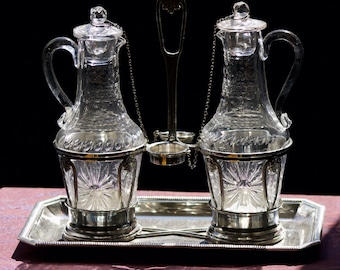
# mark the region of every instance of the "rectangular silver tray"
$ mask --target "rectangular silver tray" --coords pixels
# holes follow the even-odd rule
[[[306,199],[283,199],[283,204],[280,210],[280,220],[285,230],[285,238],[280,242],[274,245],[245,245],[223,244],[211,244],[204,241],[206,233],[211,221],[211,211],[208,197],[186,197],[154,196],[138,196],[138,204],[136,208],[136,217],[142,228],[136,239],[126,242],[119,242],[109,241],[105,242],[91,241],[62,241],[62,234],[68,220],[67,210],[65,204],[66,196],[59,196],[36,203],[18,238],[22,242],[35,246],[82,246],[143,247],[178,248],[223,249],[256,249],[276,251],[288,251],[301,250],[321,243],[322,229],[325,207]]]

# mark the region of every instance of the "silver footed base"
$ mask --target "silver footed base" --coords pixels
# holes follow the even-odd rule
[[[141,227],[138,223],[135,216],[135,207],[120,210],[118,211],[91,211],[75,209],[68,206],[68,212],[69,220],[63,232],[63,239],[67,241],[130,241],[134,239],[137,234],[141,231]]]
[[[267,212],[255,213],[236,213],[220,211],[212,208],[212,221],[207,233],[207,242],[214,243],[223,243],[245,245],[273,245],[283,240],[285,233],[284,229],[279,221],[279,209],[275,209]]]

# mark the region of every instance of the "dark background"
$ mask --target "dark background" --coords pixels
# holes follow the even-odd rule
[[[2,54],[1,138],[2,152],[0,186],[63,187],[57,156],[52,144],[55,135],[59,128],[56,121],[64,111],[47,86],[41,67],[41,55],[44,46],[54,37],[65,36],[73,38],[72,31],[74,27],[89,22],[89,11],[92,6],[101,5],[107,10],[109,19],[121,25],[129,37],[136,86],[144,124],[151,139],[154,129],[167,130],[166,75],[164,61],[159,45],[155,15],[155,0],[88,1],[26,1],[20,4],[15,1],[2,5],[3,13],[1,42]],[[294,144],[289,152],[283,186],[283,193],[340,194],[338,170],[338,158],[339,148],[337,131],[340,118],[338,101],[339,59],[337,42],[340,28],[335,13],[337,9],[331,6],[324,6],[318,1],[296,0],[277,1],[265,0],[248,1],[252,17],[264,20],[268,24],[263,33],[282,28],[293,31],[301,40],[305,49],[305,57],[301,73],[286,101],[284,109],[293,121],[290,131]],[[233,1],[211,0],[207,1],[187,0],[187,19],[186,36],[179,66],[178,89],[178,129],[197,133],[201,125],[208,83],[213,28],[217,20],[231,14]],[[191,191],[208,191],[202,157],[198,156],[198,167],[192,170],[185,164],[170,168],[153,165],[145,153],[139,181],[139,189]],[[269,60],[266,65],[269,92],[273,97],[279,91],[289,71],[293,58],[293,51],[289,44],[277,42],[272,46]],[[70,56],[65,52],[56,52],[55,57],[55,67],[58,78],[66,93],[73,99],[75,94],[76,72]],[[125,104],[132,118],[136,119],[129,78],[125,45],[120,52],[121,89]],[[214,81],[209,116],[213,114],[218,103],[220,90],[222,51],[218,40]]]

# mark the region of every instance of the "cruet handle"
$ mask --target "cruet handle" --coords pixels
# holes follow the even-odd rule
[[[283,123],[288,122],[288,126],[290,121],[286,114],[282,114],[282,110],[283,104],[287,97],[290,91],[298,76],[301,69],[304,55],[304,49],[302,44],[299,38],[293,33],[287,30],[279,29],[268,33],[263,39],[264,51],[264,59],[268,58],[270,47],[273,41],[280,40],[288,42],[294,49],[295,57],[294,61],[292,65],[289,73],[284,83],[276,100],[274,109],[276,113],[280,118]]]
[[[61,87],[56,77],[53,66],[53,55],[57,50],[62,49],[68,51],[71,55],[73,59],[75,68],[78,68],[78,58],[77,54],[78,50],[78,46],[76,42],[69,38],[65,37],[58,37],[53,39],[47,43],[43,50],[42,57],[43,73],[44,71],[45,78],[53,94],[58,101],[65,109],[74,106],[72,102]]]

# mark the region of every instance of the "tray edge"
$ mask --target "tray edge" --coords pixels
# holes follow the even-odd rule
[[[42,212],[44,207],[53,203],[66,201],[66,195],[61,195],[40,201],[35,204],[27,221],[19,234],[17,239],[22,242],[37,247],[59,246],[88,247],[104,247],[102,246],[111,247],[131,247],[150,248],[155,247],[160,248],[193,248],[216,249],[227,249],[252,250],[290,251],[301,250],[317,245],[321,243],[322,231],[325,210],[325,206],[308,199],[302,198],[282,198],[283,203],[305,203],[313,207],[317,210],[319,218],[316,221],[316,226],[314,229],[314,240],[311,241],[298,246],[252,245],[213,244],[187,244],[185,243],[174,245],[170,243],[164,243],[161,245],[158,243],[150,244],[152,243],[134,243],[132,244],[128,242],[92,242],[86,241],[82,242],[78,242],[40,241],[27,237],[33,228],[35,219],[34,217]],[[211,198],[208,196],[159,196],[161,195],[149,196],[138,196],[138,200],[151,200],[155,201],[159,200],[174,201],[202,201],[208,202]]]

